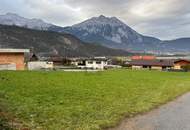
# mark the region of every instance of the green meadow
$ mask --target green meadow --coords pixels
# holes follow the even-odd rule
[[[4,127],[7,130],[14,126],[14,129],[19,128],[28,128],[32,130],[98,130],[117,125],[124,117],[131,117],[139,113],[142,113],[148,111],[189,91],[190,91],[190,73],[186,73],[151,71],[135,71],[122,69],[120,70],[110,70],[102,72],[68,72],[54,71],[50,72],[40,71],[33,72],[25,71],[19,71],[15,72],[11,71],[1,71],[0,74],[0,128]]]

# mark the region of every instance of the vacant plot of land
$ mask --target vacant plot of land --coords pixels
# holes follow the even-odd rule
[[[111,70],[113,71],[97,72],[54,72],[0,72],[0,110],[11,115],[23,124],[31,129],[48,130],[97,130],[105,127],[114,125],[119,122],[119,120],[127,116],[132,116],[138,113],[147,111],[190,90],[190,73],[173,73],[153,71],[142,71],[120,70]]]

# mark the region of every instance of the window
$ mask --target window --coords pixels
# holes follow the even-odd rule
[[[88,64],[93,64],[93,61],[88,61]]]
[[[96,64],[101,64],[101,61],[96,61]]]

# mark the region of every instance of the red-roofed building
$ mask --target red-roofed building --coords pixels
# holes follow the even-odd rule
[[[131,59],[134,60],[155,60],[157,58],[154,56],[132,56]]]
[[[174,63],[174,69],[181,69],[185,66],[190,65],[190,61],[188,60],[176,60]]]

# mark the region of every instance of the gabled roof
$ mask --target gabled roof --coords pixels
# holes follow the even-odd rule
[[[161,67],[166,66],[173,66],[174,65],[174,61],[172,60],[133,60],[129,62],[130,65],[143,66],[163,66]]]
[[[175,60],[174,63],[182,62],[183,61],[189,63],[190,63],[190,60],[180,59],[179,60]]]
[[[37,55],[33,53],[31,53],[30,56],[30,61],[38,61],[39,59]]]
[[[108,61],[108,59],[103,57],[96,57],[86,58],[82,57],[84,58],[78,58],[74,60],[79,61]]]

